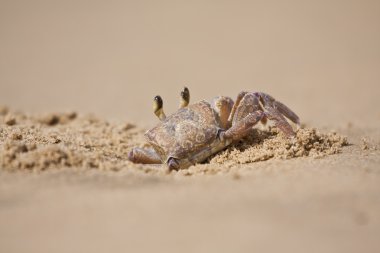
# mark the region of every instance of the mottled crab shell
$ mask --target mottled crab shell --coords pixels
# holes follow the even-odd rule
[[[208,146],[216,139],[219,128],[215,115],[215,112],[211,106],[207,101],[203,100],[184,108],[182,108],[162,121],[155,127],[147,131],[145,134],[146,139],[154,148],[161,158],[162,162],[167,162],[168,158],[173,157],[173,158],[182,159],[190,158]]]

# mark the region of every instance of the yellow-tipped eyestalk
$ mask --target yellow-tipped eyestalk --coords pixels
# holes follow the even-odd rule
[[[163,101],[161,97],[160,96],[156,96],[154,99],[153,108],[155,114],[160,120],[164,120],[166,117],[166,116],[163,110]]]
[[[188,106],[188,105],[190,101],[190,95],[189,91],[187,87],[184,87],[183,92],[182,90],[180,95],[181,97],[180,108],[182,108]]]

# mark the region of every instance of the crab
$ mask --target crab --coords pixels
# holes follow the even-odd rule
[[[277,101],[271,96],[262,92],[248,92],[244,91],[239,93],[235,102],[231,98],[224,96],[215,97],[210,103],[204,100],[189,105],[190,95],[188,88],[185,87],[180,93],[181,97],[180,109],[166,118],[163,108],[163,99],[159,96],[155,96],[153,106],[154,112],[160,121],[156,126],[145,133],[145,137],[150,147],[146,148],[135,147],[128,153],[128,159],[134,163],[149,164],[166,164],[166,168],[170,171],[188,168],[192,165],[203,162],[208,158],[224,149],[232,143],[241,139],[251,133],[251,129],[260,122],[265,125],[268,120],[272,121],[277,128],[290,138],[294,137],[295,133],[293,128],[285,118],[299,126],[300,122],[299,118],[294,112],[281,102]]]

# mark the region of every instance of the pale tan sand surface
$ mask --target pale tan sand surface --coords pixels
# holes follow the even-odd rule
[[[0,252],[275,252],[380,252],[380,2],[375,0],[283,1],[96,1],[0,0],[0,105],[9,106],[0,108]],[[166,114],[177,110],[180,91],[184,85],[189,86],[192,102],[220,95],[235,97],[241,90],[264,91],[287,105],[298,114],[305,127],[298,132],[296,141],[290,142],[274,130],[268,131],[254,130],[250,137],[213,157],[206,163],[168,174],[161,167],[133,165],[125,158],[132,145],[144,146],[143,132],[158,122],[152,112],[152,97],[162,94]]]
[[[134,146],[144,146],[143,130],[128,123],[112,123],[90,116],[81,116],[74,113],[60,113],[38,116],[30,116],[20,113],[14,113],[3,108],[5,115],[1,115],[0,150],[0,204],[1,249],[6,252],[41,252],[96,251],[145,251],[222,252],[260,250],[347,252],[376,252],[379,248],[378,235],[380,231],[380,149],[380,129],[359,129],[352,126],[327,134],[320,130],[306,128],[298,130],[296,138],[289,140],[275,130],[253,130],[251,136],[215,156],[208,162],[176,172],[167,173],[163,167],[135,165],[126,160],[127,152]]]

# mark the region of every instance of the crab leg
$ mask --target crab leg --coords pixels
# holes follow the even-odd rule
[[[262,92],[257,92],[255,93],[254,93],[260,100],[264,106],[265,109],[273,109],[287,118],[293,122],[298,125],[300,125],[300,121],[298,116],[289,108],[287,106],[280,102],[275,100],[274,98],[267,94]]]
[[[261,92],[256,92],[258,93],[254,93],[260,100],[263,105],[265,109],[267,118],[273,121],[276,126],[288,136],[294,136],[295,134],[290,124],[286,121],[285,117],[289,119],[293,122],[299,125],[300,123],[299,117],[291,110],[281,102],[277,101],[269,95]]]
[[[240,103],[243,98],[248,92],[247,92],[244,91],[239,93],[235,102],[233,106],[230,114],[228,119],[229,125],[232,125],[232,122],[237,109],[240,104]]]
[[[234,107],[229,117],[229,123],[233,125],[237,122],[242,119],[250,113],[256,111],[264,111],[264,110],[260,104],[258,97],[253,93],[249,92],[243,92],[239,93],[238,97],[234,105]],[[265,115],[261,118],[261,123],[265,125],[267,121],[267,119]]]
[[[283,132],[289,137],[296,135],[291,126],[286,120],[283,115],[276,110],[272,108],[267,108],[266,111],[266,117],[270,120],[274,122],[275,126]]]
[[[262,111],[257,111],[250,113],[247,115],[242,119],[237,122],[230,128],[226,131],[220,133],[220,138],[223,140],[238,140],[242,138],[248,134],[254,125],[255,125],[264,117],[265,113]]]
[[[136,147],[129,152],[128,157],[129,160],[134,163],[151,164],[160,164],[162,163],[160,158],[158,154],[152,149],[144,149]]]
[[[181,91],[180,95],[181,97],[180,108],[182,108],[188,106],[188,105],[190,101],[190,95],[189,91],[187,87],[183,87],[185,88]]]
[[[232,110],[234,104],[232,99],[228,97],[220,96],[213,98],[211,105],[217,114],[216,118],[219,122],[219,126],[223,129],[227,129],[230,128],[231,124],[229,120],[229,116],[231,113],[231,108]]]
[[[166,119],[166,116],[163,110],[163,101],[161,97],[160,96],[156,96],[155,98],[154,96],[153,109],[155,114],[161,121]]]
[[[232,120],[232,125],[236,124],[239,121],[243,119],[250,113],[257,111],[264,111],[259,102],[259,100],[255,94],[251,93],[245,93],[243,97],[240,99],[238,99],[239,103],[236,107],[236,109],[234,113],[235,114],[231,116]]]
[[[286,106],[269,95],[261,92],[240,92],[236,102],[229,118],[233,125],[241,120],[250,113],[257,111],[261,111],[266,112],[261,119],[261,121],[264,125],[268,119],[273,121],[276,127],[277,127],[288,136],[294,136],[294,132],[291,126],[284,117],[286,117],[295,123],[299,125],[299,119],[297,115],[293,112]]]

